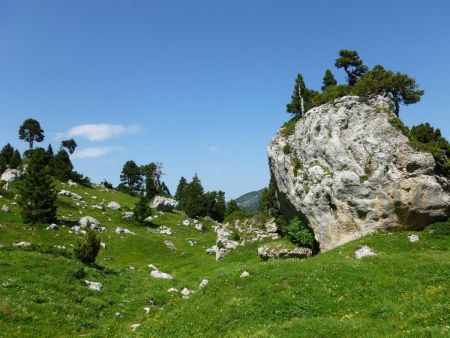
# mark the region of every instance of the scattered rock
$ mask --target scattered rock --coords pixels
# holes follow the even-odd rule
[[[164,245],[165,243],[166,247],[172,250],[175,250],[176,248],[175,244],[172,241],[168,240],[164,240]]]
[[[357,259],[361,259],[362,257],[369,256],[373,256],[378,255],[372,251],[370,247],[366,246],[362,246],[361,248],[356,251],[355,252],[355,256]]]
[[[132,234],[134,235],[135,233],[125,228],[121,227],[116,227],[115,232],[118,234]]]
[[[9,213],[10,212],[10,208],[8,206],[4,205],[3,206],[1,210],[5,213]]]
[[[411,234],[413,235],[409,235],[408,238],[410,242],[416,242],[420,240],[419,236],[415,234]]]
[[[188,240],[188,244],[191,246],[194,246],[194,242],[190,240]]]
[[[141,325],[141,324],[134,323],[136,324],[131,324],[131,326],[130,326],[133,332],[137,330]]]
[[[177,292],[179,291],[175,288],[172,287],[167,290],[167,291],[171,293],[173,292]]]
[[[189,298],[190,294],[193,292],[186,288],[183,288],[181,292],[182,297],[185,298]]]
[[[151,263],[148,267],[152,270],[150,275],[152,276],[150,277],[161,279],[173,279],[174,277],[170,274],[162,272],[152,264]]]
[[[144,310],[146,314],[150,314],[149,313],[151,309],[150,307],[144,307]]]
[[[258,248],[258,254],[263,260],[267,260],[271,258],[276,258],[274,259],[283,258],[306,258],[312,256],[312,250],[308,248],[301,247],[295,248],[286,248],[279,246],[264,245]]]
[[[148,223],[152,223],[153,219],[153,217],[152,216],[148,216],[148,217],[144,219],[144,222]]]
[[[122,215],[122,219],[125,220],[132,220],[134,217],[134,213],[132,212],[124,212]]]
[[[246,278],[250,276],[250,275],[247,271],[243,271],[240,276],[240,278]]]
[[[199,285],[200,290],[201,289],[205,287],[209,282],[207,279],[203,279]]]
[[[47,230],[58,230],[59,228],[57,224],[53,223],[49,225],[46,229]]]
[[[25,247],[30,246],[33,244],[29,242],[17,242],[19,243],[15,243],[14,246],[19,247]]]
[[[0,181],[3,181],[8,183],[13,182],[14,182],[20,179],[21,175],[21,173],[19,170],[15,169],[6,169],[1,176]]]
[[[150,205],[153,210],[168,212],[172,212],[175,207],[177,206],[178,202],[174,199],[166,197],[160,196],[155,196]]]
[[[67,248],[63,245],[53,245],[54,249],[55,248],[63,250]]]
[[[75,182],[71,180],[69,180],[68,183],[69,186],[72,187],[76,187],[78,184]]]
[[[168,235],[172,235],[172,231],[171,228],[165,226],[161,226],[160,228],[159,226],[159,233]]]
[[[58,194],[62,196],[68,197],[77,200],[83,200],[83,197],[75,193],[65,190],[61,190]]]
[[[102,284],[98,282],[94,282],[86,280],[85,281],[86,284],[90,290],[99,291],[101,290],[102,286]]]
[[[106,243],[102,242],[100,242],[100,246],[104,249],[106,249],[107,245],[106,247]]]
[[[194,224],[196,225],[194,226],[196,230],[201,231],[203,230],[203,224],[199,223],[196,223],[198,224]]]
[[[91,229],[96,230],[94,229],[98,229],[100,222],[96,219],[94,217],[88,216],[84,216],[79,220],[78,224],[79,222],[80,227],[85,227],[89,225],[90,225]]]
[[[119,203],[114,201],[110,202],[107,205],[108,208],[114,210],[119,210],[121,207]]]
[[[185,220],[184,220],[182,224],[185,226],[189,226],[190,225],[190,221],[187,219]]]
[[[278,229],[274,218],[271,218],[265,225],[266,231],[269,233],[277,233]]]

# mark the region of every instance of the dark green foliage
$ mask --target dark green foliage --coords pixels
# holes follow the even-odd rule
[[[230,215],[234,212],[237,211],[241,210],[240,209],[236,201],[234,200],[230,200],[226,205],[226,216]]]
[[[105,188],[110,189],[114,189],[113,185],[105,179],[101,182],[101,186],[102,184]]]
[[[22,163],[22,159],[19,151],[17,150],[15,150],[12,157],[11,158],[9,162],[9,167],[13,169],[17,169],[21,164]]]
[[[42,142],[44,139],[44,132],[40,125],[38,121],[34,119],[26,119],[20,127],[19,132],[19,138],[28,142],[29,144],[30,149],[33,149],[33,146],[34,142]]]
[[[294,176],[297,176],[298,172],[298,171],[303,169],[303,165],[299,158],[296,155],[293,159],[293,168]]]
[[[351,86],[355,85],[364,73],[366,73],[368,70],[367,66],[364,65],[357,52],[353,50],[340,50],[338,60],[337,58],[334,65],[338,68],[343,68],[347,74],[348,84]]]
[[[98,238],[93,230],[89,229],[86,236],[84,242],[78,241],[74,249],[74,252],[77,258],[83,263],[89,265],[95,263],[96,258],[99,252],[101,240]]]
[[[450,237],[450,218],[445,222],[441,222],[435,223],[426,227],[424,230],[425,231],[431,234],[436,237],[441,237],[448,238],[449,235]]]
[[[290,136],[290,135],[294,134],[296,124],[299,118],[300,117],[296,116],[295,117],[284,123],[284,124],[282,127],[280,132],[281,136],[286,137]]]
[[[212,191],[204,194],[203,198],[205,207],[204,216],[208,216],[217,221],[222,222],[225,216],[226,209],[225,200],[225,193],[222,191]]]
[[[121,184],[118,186],[118,190],[128,193],[132,194],[136,194],[140,189],[142,182],[141,169],[134,161],[130,160],[125,163],[123,167],[122,171],[120,175]]]
[[[391,118],[389,121],[391,124],[393,126],[403,134],[409,138],[410,137],[410,133],[409,128],[397,117],[393,117],[395,118]]]
[[[440,130],[433,127],[428,123],[412,126],[410,133],[410,139],[413,145],[419,150],[432,154],[435,160],[437,172],[443,174],[448,177],[450,177],[450,144],[441,134]]]
[[[283,153],[287,155],[291,153],[292,151],[292,146],[291,148],[290,144],[286,143],[283,148]]]
[[[345,96],[350,94],[351,88],[350,86],[346,85],[338,85],[334,86],[326,87],[324,91],[321,93],[317,93],[317,92],[312,96],[311,101],[311,107],[315,107],[329,102],[333,102],[334,100]]]
[[[54,152],[51,144],[49,144],[46,151],[47,155],[49,159],[49,160],[54,157]]]
[[[287,228],[287,233],[290,240],[300,246],[305,247],[314,248],[314,236],[310,229],[304,225],[302,221],[301,221],[296,217],[289,221]]]
[[[325,73],[323,78],[323,82],[322,91],[323,91],[327,88],[325,87],[333,86],[337,85],[337,82],[334,76],[330,70],[328,68]]]
[[[0,155],[2,155],[6,163],[9,164],[14,153],[14,149],[9,143],[5,145],[0,152]]]
[[[51,160],[50,162],[51,174],[59,180],[65,182],[66,182],[70,179],[73,179],[73,166],[68,153],[62,148]]]
[[[279,212],[278,203],[276,193],[276,187],[275,182],[273,178],[271,178],[269,185],[269,187],[264,189],[261,198],[259,208],[260,211],[265,212],[273,216],[278,214]]]
[[[5,171],[7,167],[7,163],[4,157],[0,153],[0,175]]]
[[[162,173],[162,165],[158,163],[152,162],[148,164],[141,167],[141,173],[145,179],[145,192],[148,200],[152,200],[156,195],[162,192],[162,185],[160,180]]]
[[[204,192],[203,186],[201,184],[200,180],[196,174],[190,183],[186,187],[184,195],[180,202],[179,208],[183,211],[190,217],[195,217],[203,215],[205,210],[205,205],[203,196]]]
[[[77,146],[77,144],[75,140],[74,139],[71,139],[67,140],[63,140],[61,143],[61,148],[66,148],[68,150],[69,154],[73,154]]]
[[[134,214],[135,217],[137,221],[142,223],[147,217],[151,216],[152,211],[150,207],[149,202],[150,201],[144,193],[141,193],[140,199],[139,200],[136,204],[133,210]]]
[[[406,105],[418,102],[425,91],[419,89],[414,79],[405,74],[399,72],[393,73],[392,71],[386,70],[380,65],[376,65],[373,69],[362,76],[354,88],[354,94],[365,97],[373,95],[380,95],[387,96],[394,101],[396,108],[396,113],[398,114],[400,104],[404,104]]]
[[[178,185],[177,188],[174,198],[178,201],[182,200],[183,197],[186,190],[187,184],[188,184],[186,178],[182,177],[181,177]]]
[[[20,196],[18,200],[24,223],[50,223],[56,221],[56,204],[57,196],[48,169],[45,164],[45,151],[36,149],[31,156],[28,168],[18,186]]]
[[[293,114],[297,117],[301,117],[310,107],[311,97],[313,93],[306,87],[305,83],[301,74],[298,74],[296,79],[293,93],[291,97],[291,102],[286,105],[287,111],[288,112]]]

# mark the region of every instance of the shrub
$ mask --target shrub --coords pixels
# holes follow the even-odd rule
[[[299,119],[299,117],[295,117],[290,120],[284,123],[280,131],[281,136],[286,137],[287,137],[294,134],[296,124]]]
[[[284,145],[283,149],[283,153],[287,155],[291,153],[292,151],[292,146],[291,148],[290,143],[289,145],[288,143]]]
[[[151,216],[152,211],[149,205],[149,201],[148,201],[147,197],[142,194],[139,200],[134,207],[133,211],[135,217],[138,222],[144,222],[144,221],[147,217]]]
[[[296,155],[293,159],[293,161],[294,169],[293,167],[294,176],[297,176],[298,171],[303,169],[303,165],[300,160]]]
[[[287,233],[290,240],[300,246],[308,247],[313,248],[314,246],[314,237],[310,229],[304,225],[302,221],[301,221],[296,217],[289,221],[287,228]]]
[[[74,252],[76,256],[82,263],[87,264],[92,264],[94,263],[100,249],[100,239],[98,238],[93,230],[88,230],[86,240],[83,242],[78,241],[74,249]]]

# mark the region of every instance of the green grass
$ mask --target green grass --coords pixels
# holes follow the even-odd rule
[[[410,243],[406,236],[415,232],[380,233],[368,236],[307,260],[283,260],[262,262],[256,254],[258,243],[240,247],[218,262],[204,251],[216,242],[211,222],[202,222],[207,229],[203,232],[181,225],[184,215],[166,213],[155,220],[156,225],[169,225],[175,234],[168,236],[159,234],[155,228],[121,220],[121,211],[102,210],[85,208],[80,216],[74,200],[62,196],[59,200],[59,217],[66,216],[68,221],[75,222],[83,215],[90,215],[101,221],[108,231],[99,235],[108,248],[100,251],[97,268],[86,267],[86,278],[76,279],[72,274],[83,266],[73,257],[71,246],[80,236],[65,228],[55,231],[45,230],[45,225],[31,226],[22,224],[12,199],[2,198],[0,204],[11,206],[11,214],[0,213],[0,244],[5,245],[0,250],[0,337],[59,337],[74,336],[105,337],[369,337],[444,337],[449,335],[450,288],[449,223],[440,223],[419,233],[420,242]],[[98,204],[102,200],[119,202],[125,209],[131,209],[137,199],[114,191],[102,191],[80,187],[73,188],[63,187],[85,197],[89,204]],[[175,275],[172,281],[151,279],[148,264],[154,264],[163,271]],[[352,254],[360,245],[368,245],[379,255],[356,260]],[[196,292],[185,300],[178,294],[166,292],[171,286],[179,290],[186,287]],[[103,283],[102,292],[87,290],[84,279]],[[115,226],[124,226],[137,235],[118,235],[114,233]],[[14,248],[11,243],[29,241],[36,245],[30,248]],[[166,239],[173,241],[178,249],[170,250],[162,243]],[[205,277],[210,283],[199,291],[198,285]],[[244,269],[251,274],[247,279],[238,277]],[[66,250],[51,249],[54,244],[66,245]],[[135,323],[142,324],[134,333],[129,326]],[[143,308],[150,306],[150,300],[154,305],[148,315]],[[291,246],[282,238],[279,242]],[[189,245],[188,240],[196,242],[194,246]]]

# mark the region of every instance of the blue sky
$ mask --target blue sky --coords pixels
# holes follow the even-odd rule
[[[166,182],[173,191],[181,175],[191,178],[197,172],[207,190],[222,189],[230,199],[267,185],[269,177],[266,152],[267,144],[278,128],[289,116],[285,111],[297,72],[302,72],[308,86],[319,89],[325,68],[331,68],[339,81],[344,81],[344,73],[332,67],[339,49],[356,49],[367,66],[381,64],[390,69],[407,73],[414,77],[426,92],[421,102],[415,105],[401,108],[401,117],[409,125],[427,121],[440,128],[446,137],[450,139],[450,1],[285,1],[281,0],[197,1],[97,1],[17,1],[1,0],[0,5],[0,145],[10,142],[24,151],[27,145],[18,139],[18,127],[25,118],[33,117],[39,120],[46,133],[45,148],[50,141],[55,149],[62,135],[74,135],[79,147],[73,160],[77,170],[98,181],[104,178],[117,184],[122,164],[130,158],[141,164],[153,161],[163,162]]]

